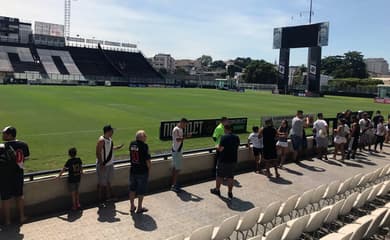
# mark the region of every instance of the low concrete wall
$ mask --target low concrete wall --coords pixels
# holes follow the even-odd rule
[[[70,197],[67,187],[67,178],[56,179],[53,177],[40,180],[35,180],[31,182],[26,182],[24,186],[26,211],[27,216],[40,216],[70,209],[71,205]],[[213,177],[212,171],[214,166],[214,153],[201,153],[197,154],[185,155],[183,161],[183,167],[179,179],[181,183],[186,184],[212,179]],[[169,188],[169,184],[171,171],[171,159],[166,160],[160,159],[152,161],[152,167],[150,175],[149,192],[153,192],[165,190]],[[97,177],[95,171],[88,171],[82,177],[80,188],[80,195],[82,206],[92,206],[97,203]],[[115,195],[120,198],[126,198],[128,193],[129,166],[116,166],[114,179],[112,185]],[[243,147],[239,149],[239,158],[237,168],[237,172],[244,172],[253,170],[252,153],[248,148]],[[311,153],[312,140],[308,137],[308,152]]]

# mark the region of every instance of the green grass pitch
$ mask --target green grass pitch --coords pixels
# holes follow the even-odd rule
[[[127,158],[127,147],[138,129],[145,129],[148,135],[148,142],[152,153],[170,152],[171,141],[159,141],[159,128],[161,120],[177,120],[183,117],[190,119],[199,119],[218,118],[222,116],[235,117],[248,117],[248,132],[252,125],[259,125],[261,116],[294,114],[297,109],[301,109],[308,113],[324,112],[325,117],[334,117],[336,112],[342,111],[348,108],[355,110],[375,110],[379,109],[388,114],[389,105],[375,104],[372,99],[327,96],[323,98],[308,98],[277,95],[273,95],[269,92],[261,92],[249,91],[242,93],[202,89],[137,88],[93,87],[24,86],[11,86],[5,85],[0,87],[0,129],[10,124],[18,128],[18,139],[26,141],[30,145],[31,157],[26,163],[27,172],[41,170],[61,168],[67,158],[67,149],[72,146],[77,147],[80,156],[85,163],[95,163],[95,145],[104,125],[110,123],[117,129],[114,135],[114,143],[126,145],[123,149],[115,153],[118,158],[123,159]],[[213,146],[211,138],[199,138],[186,141],[184,150]],[[240,136],[242,142],[246,141],[246,133]]]

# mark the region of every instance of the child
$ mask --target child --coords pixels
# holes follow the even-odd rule
[[[248,140],[248,146],[250,149],[250,144],[252,144],[253,151],[256,167],[255,171],[256,173],[260,173],[260,165],[261,157],[263,149],[263,143],[262,136],[259,135],[259,127],[255,126],[252,128],[253,132],[249,135]]]
[[[383,149],[383,144],[385,139],[386,129],[385,125],[384,124],[384,120],[383,118],[379,118],[379,122],[377,123],[375,135],[376,135],[375,149],[374,147],[375,152],[377,152],[377,147],[379,143],[380,151],[381,153]]]
[[[72,210],[75,210],[80,209],[79,194],[79,186],[82,173],[82,162],[80,158],[76,157],[77,156],[77,152],[76,148],[70,148],[68,152],[70,158],[66,163],[64,167],[59,174],[58,178],[60,178],[63,173],[67,170],[68,170],[68,187],[72,197]]]

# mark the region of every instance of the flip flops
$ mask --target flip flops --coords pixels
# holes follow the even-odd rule
[[[148,210],[147,208],[146,208],[142,208],[139,210],[135,212],[138,214],[144,213],[149,211]]]

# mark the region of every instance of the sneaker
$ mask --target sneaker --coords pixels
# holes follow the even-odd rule
[[[172,185],[171,187],[171,191],[178,193],[182,190],[176,185]]]
[[[233,199],[233,195],[232,192],[228,192],[228,196],[229,200],[232,200]]]
[[[215,188],[211,189],[210,188],[210,193],[218,196],[219,198],[221,195],[220,190]]]

